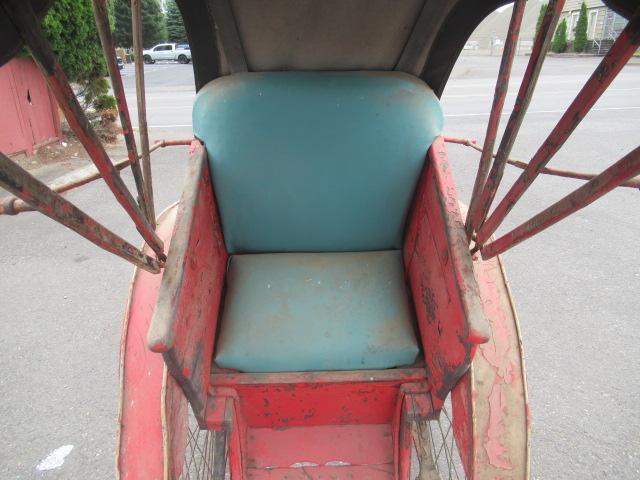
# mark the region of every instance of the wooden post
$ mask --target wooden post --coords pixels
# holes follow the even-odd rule
[[[141,11],[141,0],[131,0],[132,24],[132,31],[134,54],[134,58],[138,115],[138,125],[140,138],[142,159],[142,167],[145,187],[144,191],[146,196],[145,201],[147,208],[147,217],[155,226],[155,212],[149,146],[149,141],[146,114],[146,104],[144,78],[144,68],[142,34]]]

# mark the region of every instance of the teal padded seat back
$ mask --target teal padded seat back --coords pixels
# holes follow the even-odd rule
[[[204,142],[208,153],[226,245],[228,252],[365,251],[401,248],[405,220],[428,148],[442,129],[443,116],[437,98],[426,84],[411,75],[395,72],[273,72],[237,74],[213,80],[199,91],[193,110],[194,134]]]
[[[248,372],[266,372],[381,369],[413,364],[419,351],[404,279],[401,250],[376,252],[330,253],[292,253],[235,255],[231,257],[227,277],[227,290],[215,358],[218,366]]]

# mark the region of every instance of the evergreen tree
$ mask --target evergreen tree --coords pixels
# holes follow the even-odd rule
[[[581,52],[585,50],[587,43],[588,16],[587,11],[587,5],[583,2],[581,6],[579,17],[575,29],[575,33],[573,45],[574,52]]]
[[[562,53],[566,51],[567,45],[567,24],[566,19],[563,19],[556,30],[552,42],[551,48],[553,52],[558,53]]]
[[[91,0],[57,0],[53,5],[42,22],[43,29],[62,67],[70,81],[79,83],[103,76],[106,72],[106,66],[104,61],[100,42],[95,23]]]
[[[166,15],[167,36],[169,41],[175,43],[187,43],[188,41],[181,14],[174,0],[167,0],[166,5],[167,10]]]
[[[82,98],[85,108],[92,107],[98,112],[115,107],[115,99],[108,93],[109,85],[105,77],[106,73],[106,67],[93,13],[92,0],[56,0],[42,22],[42,27],[61,66],[69,80],[81,87],[78,96]],[[106,124],[113,122],[100,114]]]
[[[141,4],[142,18],[142,29],[143,45],[145,49],[153,46],[166,40],[167,34],[164,14],[161,9],[160,4],[158,0],[142,0]],[[116,44],[119,46],[128,48],[133,45],[131,25],[131,9],[130,0],[115,0],[114,5],[115,28],[113,32]]]
[[[131,25],[131,8],[129,0],[114,0],[113,4],[115,24],[114,26],[113,33],[114,40],[117,46],[128,48],[133,45]]]
[[[549,4],[545,3],[541,5],[538,17],[536,22],[535,35],[537,36],[543,21],[548,5]]]

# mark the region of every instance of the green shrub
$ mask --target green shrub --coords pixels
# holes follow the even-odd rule
[[[109,110],[116,108],[116,98],[111,95],[105,94],[99,96],[93,103],[94,108],[98,111]]]
[[[573,46],[574,52],[581,52],[585,50],[587,43],[588,16],[587,11],[587,6],[583,1],[581,8],[575,31]]]
[[[548,3],[545,3],[540,6],[540,9],[538,17],[536,22],[535,35],[537,36],[544,18],[548,5]]]
[[[552,41],[551,50],[555,53],[562,53],[566,51],[567,47],[567,22],[564,18],[557,28]]]

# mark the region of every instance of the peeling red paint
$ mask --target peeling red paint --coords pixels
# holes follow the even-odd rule
[[[489,460],[490,464],[497,468],[504,469],[512,469],[512,465],[507,455],[508,451],[503,444],[504,434],[506,429],[504,423],[506,416],[506,408],[504,395],[500,382],[496,382],[493,386],[489,399],[490,409],[488,426],[483,444]]]

